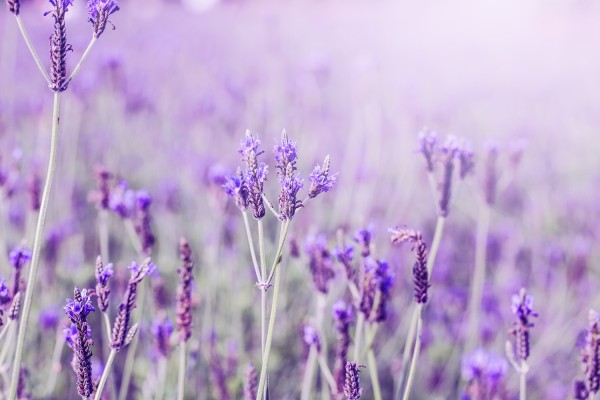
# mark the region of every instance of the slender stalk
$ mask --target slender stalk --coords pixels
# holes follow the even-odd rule
[[[265,282],[267,272],[266,269],[266,257],[264,245],[264,232],[262,219],[257,220],[258,227],[259,245],[260,267],[260,281],[262,285],[259,289],[261,290],[261,358],[264,359],[266,343],[267,315],[267,293],[268,287]],[[264,399],[266,399],[266,389],[265,391]]]
[[[431,276],[433,268],[434,267],[437,255],[443,234],[445,223],[446,218],[442,216],[438,216],[435,231],[433,240],[430,249],[427,261],[428,274],[431,280]]]
[[[524,360],[521,360],[520,377],[520,397],[519,395],[520,400],[526,400],[526,381],[527,367]],[[591,394],[591,400],[594,400],[595,394]]]
[[[177,395],[177,400],[184,400],[185,386],[186,364],[186,341],[182,341],[180,344],[179,368],[178,384]]]
[[[11,325],[12,320],[10,318],[7,323],[4,326],[0,332],[0,341],[1,341],[9,329]]]
[[[51,143],[50,154],[47,173],[42,196],[32,253],[32,259],[25,294],[25,300],[23,306],[21,319],[20,319],[16,350],[12,373],[10,390],[8,395],[9,400],[15,400],[18,384],[24,345],[31,308],[33,294],[35,291],[35,281],[40,255],[41,246],[43,239],[43,233],[53,176],[56,163],[56,158],[58,143],[58,136],[60,109],[60,92],[55,92],[53,109]]]
[[[323,353],[319,353],[318,358],[319,366],[324,377],[330,387],[330,391],[333,393],[337,393],[337,385],[325,358],[325,356]]]
[[[282,253],[289,226],[289,221],[282,224],[280,231],[280,236],[278,245],[276,253],[271,269],[269,276],[266,282],[267,287],[271,283],[275,269],[279,263]]]
[[[104,324],[106,329],[107,339],[110,343],[111,337],[111,333],[112,335],[111,329],[111,325],[109,317],[107,313],[105,312],[102,313],[102,314],[104,318]]]
[[[260,272],[255,252],[254,245],[248,219],[247,212],[243,211],[242,213],[246,232],[247,236],[248,243],[250,250],[254,268],[257,280],[258,283],[262,281]]]
[[[376,359],[373,350],[370,348],[367,354],[370,375],[373,391],[374,400],[382,400],[380,384],[378,375]]]
[[[103,390],[109,375],[110,375],[110,371],[115,357],[117,352],[115,349],[112,349],[107,360],[103,373],[94,397],[95,400],[101,400]]]
[[[355,361],[358,362],[363,359],[366,354],[371,350],[378,330],[379,324],[375,323],[376,324],[370,325],[368,326],[367,330],[367,334],[365,347],[361,353],[360,354],[360,358]]]
[[[88,56],[97,39],[94,35],[92,38],[89,43],[81,58],[71,74],[68,78],[66,82],[67,85],[76,75],[77,75],[83,64],[83,63]]]
[[[131,219],[125,219],[124,222],[127,234],[131,243],[134,248],[135,252],[142,257],[144,256],[141,242],[136,233],[135,228]]]
[[[309,400],[311,397],[312,386],[313,380],[315,373],[315,364],[316,366],[318,352],[316,346],[311,345],[309,350],[309,354],[307,360],[303,378],[302,388],[301,395],[301,400]]]
[[[45,386],[45,392],[43,397],[46,398],[51,397],[52,394],[56,385],[58,374],[61,369],[61,365],[60,361],[65,342],[61,328],[59,327],[57,330],[53,353],[52,358],[50,371],[47,382]]]
[[[409,330],[407,334],[407,338],[405,342],[403,353],[400,375],[398,379],[398,385],[395,397],[397,399],[399,399],[401,389],[404,384],[404,380],[407,369],[407,367],[413,347],[413,345],[415,338],[417,323],[419,317],[416,311],[417,305],[413,303],[413,311],[410,322],[409,326]]]
[[[158,374],[156,387],[154,399],[157,400],[162,400],[164,397],[164,389],[166,379],[167,369],[167,358],[161,356],[159,360],[158,370]]]
[[[260,400],[266,391],[265,385],[267,376],[268,363],[276,317],[278,299],[281,282],[281,268],[276,268],[275,275],[275,279],[272,304],[268,330],[266,339],[265,350],[263,355],[259,383],[256,400]]]
[[[13,345],[14,337],[16,331],[16,327],[13,325],[9,331],[7,340],[5,342],[2,347],[2,351],[0,353],[0,367],[3,367],[5,362],[6,358],[11,350],[13,349]]]
[[[38,68],[42,74],[48,85],[50,85],[51,81],[49,76],[46,70],[31,41],[23,23],[19,15],[18,14],[15,18],[22,35],[31,54]]]
[[[108,221],[108,214],[106,210],[100,209],[98,216],[98,223],[99,235],[100,251],[101,257],[104,263],[108,263],[109,257],[109,244]]]
[[[475,266],[472,284],[471,285],[470,296],[468,308],[468,316],[466,351],[470,352],[477,344],[478,339],[479,317],[485,281],[487,250],[487,243],[490,221],[490,207],[484,202],[482,202],[477,223],[476,245],[475,252]]]
[[[354,348],[354,360],[358,360],[359,359],[360,351],[360,347],[362,339],[362,333],[365,320],[364,314],[361,311],[358,315],[356,329],[355,333]]]
[[[403,396],[403,400],[409,400],[412,384],[416,370],[416,366],[420,351],[421,344],[422,326],[422,321],[421,314],[422,306],[420,303],[417,307],[417,312],[418,316],[416,334],[415,344],[411,363]]]

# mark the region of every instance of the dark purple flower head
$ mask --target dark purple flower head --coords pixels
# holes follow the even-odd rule
[[[0,305],[4,305],[10,303],[12,299],[11,292],[7,285],[5,279],[0,277]]]
[[[80,291],[81,295],[81,300],[67,298],[67,303],[64,309],[66,314],[71,320],[74,323],[79,320],[85,320],[90,312],[96,311],[92,305],[91,298],[88,294],[87,288]]]
[[[332,314],[334,319],[339,322],[347,324],[353,320],[354,316],[353,308],[351,304],[349,304],[342,300],[338,300],[333,306],[333,310]]]
[[[357,230],[354,237],[355,242],[358,243],[361,248],[361,253],[362,257],[368,257],[370,254],[370,248],[372,237],[372,233],[370,229],[366,228],[362,228]]]
[[[355,271],[353,264],[354,252],[354,247],[350,246],[339,246],[334,249],[334,253],[338,261],[344,266],[348,281],[352,281],[354,279]]]
[[[110,200],[110,182],[113,176],[111,172],[106,169],[103,165],[98,165],[95,169],[96,188],[89,193],[88,198],[89,202],[95,203],[98,209],[105,210],[109,208]]]
[[[318,352],[322,351],[321,350],[321,344],[320,339],[318,333],[313,327],[309,325],[305,325],[303,329],[303,338],[304,342],[310,347],[314,345]]]
[[[192,252],[188,242],[185,238],[181,238],[179,244],[179,256],[182,264],[178,271],[180,278],[177,290],[177,304],[176,308],[177,316],[177,325],[180,341],[181,343],[188,341],[191,336],[192,330],[192,297],[193,271],[194,262],[192,256]]]
[[[585,345],[582,351],[582,365],[586,378],[587,387],[590,393],[598,393],[600,390],[600,315],[594,310],[590,310],[588,317],[588,328],[586,334]]]
[[[51,60],[50,87],[52,91],[59,92],[66,90],[68,85],[66,67],[66,56],[67,52],[72,50],[71,46],[67,42],[65,20],[65,16],[69,6],[73,4],[73,0],[49,0],[55,9],[45,14],[51,14],[54,20],[54,30],[50,38],[50,52]]]
[[[455,158],[459,148],[457,139],[453,136],[448,136],[445,143],[441,148],[443,167],[443,174],[440,187],[439,210],[439,214],[444,217],[448,216],[449,211],[453,179]]]
[[[104,31],[108,22],[108,17],[119,10],[119,8],[117,0],[88,0],[88,6],[89,20],[93,26],[93,33],[95,38],[99,38]]]
[[[275,157],[277,164],[277,175],[282,187],[279,196],[279,215],[281,220],[291,220],[298,208],[302,207],[302,203],[296,199],[298,192],[303,186],[303,182],[297,175],[297,152],[295,143],[288,139],[286,132],[284,130],[282,134],[281,142],[275,145],[274,149]]]
[[[7,4],[10,12],[17,16],[19,15],[20,9],[20,0],[7,0]]]
[[[297,148],[296,143],[290,140],[289,139],[284,129],[281,138],[281,142],[276,143],[273,150],[275,160],[277,164],[277,173],[280,181],[282,181],[286,174],[287,165],[291,165],[292,171],[294,173],[297,169],[296,165],[297,161]]]
[[[353,307],[342,300],[338,300],[333,307],[333,316],[337,333],[337,342],[335,356],[334,377],[336,382],[336,386],[339,393],[343,392],[346,376],[346,366],[350,342],[350,326],[354,317]]]
[[[130,217],[134,209],[136,201],[136,197],[134,191],[128,188],[127,180],[122,180],[112,192],[111,190],[109,201],[109,207],[122,218],[125,219]]]
[[[573,395],[573,399],[576,400],[584,400],[588,399],[589,395],[589,391],[588,390],[585,382],[580,380],[578,380],[574,382]]]
[[[77,330],[77,325],[70,322],[64,326],[63,330],[63,334],[66,342],[71,349],[73,349],[73,346],[77,338],[78,331]],[[92,338],[92,333],[91,328],[87,324],[87,332],[86,336],[90,341]]]
[[[391,295],[391,290],[393,286],[394,277],[389,267],[388,263],[382,260],[376,260],[375,262],[369,261],[366,265],[363,283],[361,290],[360,310],[365,316],[368,321],[375,322],[383,322],[387,317],[387,304]]]
[[[521,360],[525,360],[529,357],[530,347],[530,330],[534,325],[530,319],[539,315],[532,310],[532,297],[526,294],[526,290],[522,288],[519,293],[512,296],[512,304],[511,308],[517,319],[509,333],[515,337],[517,352],[517,357]]]
[[[18,270],[22,269],[27,262],[31,260],[31,251],[26,248],[22,245],[17,245],[9,254],[9,262],[12,267]]]
[[[155,242],[155,237],[152,230],[151,223],[152,218],[149,209],[152,203],[152,198],[148,191],[144,190],[138,190],[135,195],[135,205],[133,217],[132,219],[135,230],[145,255],[150,255],[152,249]]]
[[[159,354],[163,357],[168,358],[170,351],[170,337],[174,330],[173,325],[169,319],[165,317],[157,320],[153,320],[151,327],[151,331],[155,339],[156,347]]]
[[[230,176],[226,178],[226,182],[222,186],[225,190],[226,194],[234,199],[237,207],[242,211],[246,211],[249,205],[248,190],[246,181],[241,168],[238,168],[235,176]]]
[[[391,238],[392,243],[397,244],[409,242],[413,245],[412,250],[416,256],[416,260],[413,266],[413,296],[416,302],[420,304],[426,303],[428,299],[428,290],[430,286],[429,281],[429,275],[427,265],[427,247],[420,232],[412,229],[402,228],[394,228],[389,230],[392,235]]]
[[[97,298],[98,306],[101,312],[106,312],[108,308],[109,304],[110,287],[109,286],[109,278],[113,276],[114,272],[112,262],[105,266],[100,256],[98,256],[96,262],[96,268],[95,272],[96,282],[96,294]]]
[[[135,194],[136,204],[137,208],[144,210],[148,209],[152,203],[152,198],[150,194],[147,190],[141,189],[143,190],[138,190]]]
[[[254,219],[260,219],[264,216],[266,212],[262,196],[264,183],[267,179],[268,169],[265,163],[259,162],[257,157],[264,152],[258,150],[260,140],[247,131],[245,140],[241,141],[241,147],[239,151],[241,155],[242,160],[246,165],[245,176],[249,195],[248,202],[252,206]]]
[[[418,141],[419,145],[418,151],[424,156],[426,163],[428,172],[434,172],[435,154],[437,139],[437,134],[433,131],[423,130],[419,135]]]
[[[131,276],[130,281],[135,281],[136,283],[140,281],[147,275],[153,274],[156,269],[156,265],[148,259],[140,265],[134,260],[127,268],[131,272]]]
[[[337,174],[329,175],[330,165],[330,158],[327,154],[323,163],[322,167],[317,164],[309,176],[310,186],[308,194],[311,199],[317,196],[321,193],[330,191],[335,186]]]
[[[360,386],[359,371],[359,366],[354,362],[347,362],[345,368],[346,372],[345,376],[344,393],[348,400],[359,400],[362,393]]]
[[[330,253],[327,247],[327,241],[325,235],[319,235],[315,236],[311,235],[306,238],[305,245],[305,250],[310,259],[309,266],[316,289],[322,293],[327,294],[329,287],[329,282],[334,278],[335,274],[333,268],[333,261]]]

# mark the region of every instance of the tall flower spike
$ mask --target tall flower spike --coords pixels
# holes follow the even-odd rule
[[[244,377],[244,400],[255,400],[258,387],[258,378],[256,370],[252,363],[248,363]]]
[[[17,292],[14,296],[10,307],[8,313],[8,318],[12,320],[16,320],[17,319],[19,315],[21,302],[20,301],[20,292]]]
[[[280,143],[277,143],[274,148],[275,158],[277,165],[277,172],[278,178],[282,186],[279,196],[279,216],[281,220],[291,220],[298,208],[302,207],[302,203],[296,199],[298,191],[302,188],[303,184],[301,179],[297,175],[297,154],[296,143],[288,139],[287,132],[283,131]]]
[[[264,183],[267,179],[268,169],[265,163],[259,162],[257,157],[265,152],[258,150],[260,140],[247,131],[245,140],[241,141],[241,147],[239,151],[242,160],[246,165],[246,169],[245,174],[247,183],[249,204],[252,206],[254,218],[259,219],[263,218],[266,212],[262,196]]]
[[[16,16],[18,16],[20,11],[20,0],[7,0],[7,4],[9,9],[9,12],[13,13]]]
[[[95,170],[96,188],[92,191],[90,193],[88,197],[89,201],[96,204],[96,208],[104,210],[108,210],[110,205],[110,181],[113,176],[111,172],[107,170],[104,166],[98,165]]]
[[[248,190],[247,183],[241,168],[238,167],[235,176],[230,176],[226,178],[226,183],[222,186],[225,190],[226,194],[234,199],[237,207],[242,211],[246,211],[249,205],[249,195]]]
[[[392,243],[397,244],[408,242],[413,243],[412,251],[415,252],[416,257],[416,261],[413,266],[413,293],[415,301],[420,304],[425,304],[428,299],[428,290],[430,286],[427,265],[427,247],[420,232],[412,229],[402,228],[396,228],[394,229],[390,229]]]
[[[444,217],[448,216],[451,197],[454,168],[454,160],[458,150],[458,145],[456,140],[453,136],[449,136],[441,149],[443,165],[443,175],[440,190],[439,210],[439,214]]]
[[[522,288],[519,293],[512,296],[512,311],[518,319],[513,323],[513,327],[509,333],[515,337],[517,351],[516,352],[518,359],[525,361],[529,357],[530,351],[530,336],[529,332],[530,328],[534,326],[530,319],[539,315],[532,310],[532,296],[526,294],[526,290]]]
[[[45,14],[51,14],[54,19],[54,30],[50,38],[51,73],[50,76],[51,80],[50,89],[56,92],[61,92],[67,89],[68,85],[66,67],[66,56],[67,52],[72,50],[71,45],[67,44],[65,19],[65,15],[70,5],[72,5],[73,0],[49,0],[55,9]]]
[[[31,261],[31,252],[23,245],[25,244],[20,244],[11,251],[9,255],[9,262],[11,266],[15,269],[15,273],[13,279],[13,283],[12,296],[14,296],[20,291],[22,287],[21,276],[23,268],[27,262]]]
[[[74,299],[67,299],[67,303],[64,309],[66,314],[72,322],[73,327],[70,331],[70,342],[74,352],[74,356],[72,365],[77,376],[77,387],[79,395],[85,398],[89,397],[92,393],[94,389],[92,378],[92,367],[91,362],[92,354],[90,346],[93,342],[89,335],[89,326],[87,322],[87,315],[94,310],[88,293],[85,289],[81,291],[75,287],[74,292]]]
[[[117,0],[88,0],[88,10],[89,16],[88,20],[93,24],[93,34],[95,38],[99,38],[105,30],[110,15],[118,11],[119,9]]]
[[[109,300],[110,288],[108,284],[109,282],[109,278],[112,277],[114,273],[112,263],[104,266],[102,260],[100,256],[98,256],[96,262],[96,268],[95,272],[96,282],[96,292],[98,307],[101,312],[106,312],[108,308],[109,304]]]
[[[359,400],[362,392],[360,387],[359,370],[359,366],[354,362],[347,362],[345,369],[346,371],[344,389],[344,393],[348,400]]]
[[[328,154],[324,160],[322,167],[317,164],[314,168],[312,172],[309,177],[310,185],[308,195],[311,199],[317,196],[321,193],[330,191],[335,185],[336,181],[336,174],[329,176],[330,164],[330,158]]]
[[[194,264],[192,258],[191,250],[187,241],[181,237],[179,245],[179,253],[182,264],[178,271],[180,279],[177,291],[177,326],[181,342],[186,342],[191,336],[192,321],[191,302],[191,296],[193,277],[192,271]]]
[[[337,342],[335,358],[334,375],[338,393],[343,393],[346,375],[346,369],[347,359],[350,342],[350,326],[354,317],[353,309],[350,304],[346,304],[343,300],[340,300],[333,305],[333,315],[335,322],[337,334]]]
[[[587,386],[590,393],[597,393],[600,389],[600,316],[595,310],[590,310],[588,320],[589,318],[589,324],[586,336],[586,341],[585,346],[582,352],[582,364],[584,372],[586,376]]]
[[[387,304],[391,295],[394,278],[386,261],[381,260],[367,261],[361,292],[360,310],[365,316],[367,321],[374,322],[381,322],[385,320],[387,316]]]
[[[110,345],[113,350],[120,351],[126,345],[129,325],[132,311],[136,308],[137,291],[137,286],[145,276],[153,272],[155,266],[148,257],[140,267],[135,261],[128,267],[131,273],[127,288],[122,302],[118,308],[118,313],[113,325]]]
[[[419,146],[418,151],[422,154],[425,159],[426,163],[427,171],[431,173],[434,171],[435,155],[435,150],[437,142],[437,135],[435,132],[424,129],[419,135],[419,140],[418,138]]]

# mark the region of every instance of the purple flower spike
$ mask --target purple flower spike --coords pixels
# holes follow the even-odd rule
[[[32,256],[31,251],[26,248],[22,244],[15,247],[9,254],[9,262],[12,267],[18,270],[22,269],[25,264],[30,261]]]
[[[336,181],[336,174],[329,176],[330,162],[330,158],[328,154],[324,159],[323,166],[316,165],[313,170],[309,177],[309,180],[311,184],[308,194],[311,199],[317,196],[321,193],[330,191],[335,185]]]
[[[193,275],[192,271],[194,264],[191,249],[186,239],[181,238],[179,245],[179,254],[182,264],[178,271],[180,278],[179,284],[177,290],[177,327],[181,343],[188,341],[191,336],[192,330],[192,312],[191,308],[192,304],[192,293]]]
[[[348,400],[359,400],[362,393],[360,386],[359,373],[359,366],[354,362],[347,362],[345,368],[346,371],[344,389],[344,393]]]
[[[165,317],[161,320],[154,320],[151,327],[151,330],[154,336],[156,343],[156,348],[158,352],[161,357],[168,358],[170,353],[170,338],[172,333],[174,329],[173,325],[169,319]]]
[[[110,193],[109,202],[109,207],[123,219],[129,218],[133,212],[135,205],[135,192],[128,188],[127,180],[122,180],[114,190]]]
[[[257,157],[265,152],[258,150],[260,140],[247,131],[245,140],[241,141],[241,147],[239,151],[242,161],[246,163],[246,167],[245,176],[247,181],[248,195],[248,203],[252,206],[254,218],[259,219],[263,218],[266,212],[262,196],[264,183],[267,179],[268,169],[265,163],[259,163]]]
[[[452,136],[448,136],[446,142],[441,149],[443,165],[443,175],[440,187],[439,214],[444,217],[447,217],[449,213],[450,201],[451,197],[454,169],[454,164],[455,158],[458,153],[458,142],[456,138]]]
[[[352,305],[346,303],[342,300],[338,300],[333,307],[333,315],[336,325],[337,337],[337,341],[334,372],[334,376],[338,392],[343,393],[346,375],[346,368],[348,353],[350,342],[350,326],[354,318],[354,314]]]
[[[246,211],[249,205],[249,196],[247,184],[246,180],[241,169],[242,168],[238,168],[235,176],[230,176],[226,178],[226,182],[222,186],[225,190],[226,194],[234,199],[237,207],[242,211]]]
[[[510,334],[514,336],[516,341],[517,357],[521,360],[527,360],[530,352],[530,337],[529,330],[535,325],[529,320],[533,317],[538,317],[537,313],[533,312],[532,307],[532,296],[526,294],[526,290],[522,288],[519,293],[512,296],[512,304],[511,308],[517,319],[517,321],[513,323],[513,327],[510,331]]]
[[[95,38],[99,38],[104,31],[108,22],[108,17],[119,10],[119,8],[117,0],[89,0],[88,3],[89,22],[91,22],[93,26],[93,33]]]
[[[464,357],[462,361],[462,377],[467,383],[464,393],[463,398],[468,399],[486,398],[487,399],[503,399],[507,397],[504,380],[505,375],[508,369],[508,364],[505,358],[493,353],[489,353],[481,349],[477,349],[472,353]]]
[[[74,354],[72,364],[74,370],[77,376],[77,387],[79,395],[85,398],[89,397],[95,388],[92,379],[92,354],[90,346],[93,343],[90,337],[89,326],[87,322],[87,317],[90,312],[95,310],[91,304],[91,299],[86,289],[80,291],[75,287],[73,299],[67,299],[67,303],[64,308],[65,312],[72,322],[72,326],[67,333],[67,341],[73,350]]]
[[[310,258],[309,265],[314,284],[318,291],[324,294],[328,293],[329,286],[329,282],[334,278],[335,274],[333,268],[333,262],[329,251],[326,246],[326,238],[322,235],[317,236],[309,236],[306,241],[305,249]]]
[[[459,175],[461,179],[465,179],[468,175],[473,173],[474,168],[475,164],[474,159],[474,153],[469,142],[463,139],[460,144],[458,151],[459,167]]]
[[[284,130],[282,134],[281,142],[275,145],[274,149],[275,157],[277,164],[277,172],[278,178],[282,186],[279,197],[279,218],[283,221],[292,219],[296,210],[302,206],[302,202],[296,199],[298,192],[303,186],[303,181],[296,175],[297,152],[295,143],[288,139],[286,132]]]
[[[87,289],[84,289],[79,292],[79,289],[74,289],[80,294],[75,296],[75,299],[67,298],[67,303],[64,308],[66,315],[70,318],[73,323],[81,319],[86,319],[90,312],[96,311],[95,310],[91,302],[91,298],[88,294]]]
[[[597,393],[600,389],[600,316],[595,310],[590,310],[588,320],[588,327],[586,337],[585,345],[582,351],[582,365],[586,378],[587,389],[589,393]]]
[[[113,276],[114,272],[112,263],[104,266],[100,256],[98,256],[96,262],[96,269],[95,274],[97,283],[96,284],[96,291],[98,306],[101,312],[106,312],[108,308],[109,304],[109,300],[110,288],[108,284],[109,278]]]
[[[418,151],[424,156],[426,163],[428,172],[434,172],[435,150],[437,142],[437,136],[436,132],[424,130],[419,134],[419,140],[418,138],[419,146]]]
[[[416,302],[420,304],[425,304],[428,299],[428,290],[430,286],[427,265],[427,247],[420,232],[411,229],[401,228],[397,228],[393,229],[390,229],[392,243],[397,244],[409,242],[413,245],[412,250],[416,256],[416,261],[413,267],[413,296]]]
[[[391,291],[393,284],[394,278],[386,261],[378,260],[374,263],[372,262],[367,263],[365,270],[365,274],[361,290],[360,310],[365,316],[367,321],[374,322],[383,322],[387,317],[387,304],[391,295]],[[377,293],[379,293],[379,297],[377,301]]]
[[[354,247],[350,246],[346,246],[342,247],[337,247],[334,249],[334,253],[338,261],[344,266],[347,278],[350,282],[354,279],[355,271],[353,264],[354,251]]]
[[[68,51],[71,51],[71,46],[67,42],[65,20],[65,15],[70,5],[72,5],[72,0],[49,0],[55,9],[45,14],[51,14],[54,19],[54,30],[50,38],[51,71],[50,78],[51,82],[50,87],[52,91],[59,92],[66,90],[68,85],[66,67],[66,56]]]

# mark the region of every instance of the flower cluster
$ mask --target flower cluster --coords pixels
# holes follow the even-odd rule
[[[309,180],[311,184],[308,193],[309,198],[313,198],[317,196],[321,193],[330,191],[335,185],[336,181],[336,174],[332,175],[329,174],[330,164],[330,158],[328,154],[324,160],[322,167],[317,164],[309,176]]]
[[[88,0],[88,4],[89,22],[91,22],[93,26],[93,34],[95,38],[99,38],[104,31],[108,22],[108,17],[119,10],[119,6],[117,0]]]
[[[502,399],[507,398],[504,379],[508,368],[507,361],[501,356],[478,349],[463,358],[462,363],[462,377],[467,383],[466,387],[463,393],[462,398],[466,400],[487,399]]]
[[[526,294],[526,290],[522,288],[519,293],[512,296],[512,312],[518,317],[509,333],[515,337],[517,351],[516,352],[518,359],[525,360],[529,357],[530,351],[530,336],[529,331],[534,325],[531,321],[531,317],[536,317],[539,315],[532,310],[533,300],[532,296]]]
[[[109,300],[110,288],[108,284],[109,278],[113,276],[114,272],[112,263],[105,266],[104,265],[100,256],[98,256],[96,262],[95,276],[96,278],[96,292],[98,307],[101,312],[106,312],[108,308],[109,304]]]
[[[259,219],[263,218],[266,211],[263,198],[264,183],[267,179],[268,171],[267,165],[262,162],[258,162],[258,156],[265,152],[259,149],[260,140],[247,131],[245,139],[241,143],[241,147],[239,151],[242,160],[246,165],[246,169],[240,180],[240,186],[244,183],[247,185],[248,197],[248,203],[252,206],[254,218]]]
[[[66,67],[66,56],[67,52],[72,50],[71,46],[67,43],[65,19],[65,15],[69,6],[73,5],[73,0],[50,0],[50,2],[55,8],[46,14],[51,14],[54,20],[54,30],[50,38],[50,52],[51,60],[50,89],[56,92],[61,92],[67,89],[68,85]]]

